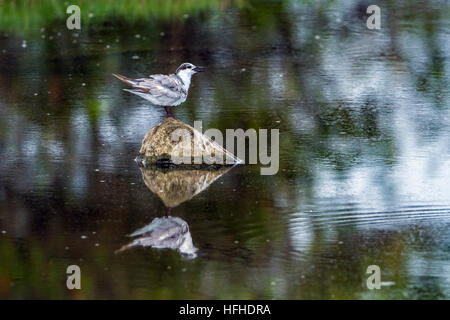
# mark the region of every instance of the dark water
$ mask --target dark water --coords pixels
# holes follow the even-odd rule
[[[38,9],[27,15],[0,7],[2,17],[0,46],[0,298],[129,299],[253,299],[359,299],[450,298],[450,6],[444,1],[389,1],[376,3],[382,8],[381,30],[368,30],[365,24],[367,3],[355,1],[310,2],[280,1],[242,3],[213,1],[210,6],[170,7],[164,15],[157,12],[148,18],[116,9],[110,12],[101,5],[84,10],[81,32],[66,30],[65,15]],[[208,72],[195,75],[187,102],[172,112],[191,126],[194,120],[203,120],[203,128],[267,128],[280,130],[280,170],[275,176],[260,176],[260,165],[237,166],[217,177],[180,171],[176,179],[167,172],[142,172],[134,161],[145,133],[164,118],[164,111],[148,105],[145,101],[122,90],[123,84],[111,77],[112,72],[134,77],[173,72],[181,61],[208,66]],[[137,246],[114,253],[133,240],[126,236],[164,216],[169,201],[178,202],[169,213],[187,224],[196,254],[189,256],[177,250]],[[160,195],[146,186],[157,177],[162,184],[180,180],[194,187],[191,195]],[[66,289],[66,267],[74,263],[82,269],[82,290]],[[380,266],[382,286],[380,290],[368,290],[366,283],[368,265]],[[186,226],[180,226],[176,233],[186,235]]]

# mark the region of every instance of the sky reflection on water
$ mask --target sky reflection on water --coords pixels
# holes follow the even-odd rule
[[[0,236],[0,298],[132,298],[143,299],[250,298],[277,299],[450,298],[450,169],[450,85],[450,8],[445,1],[390,1],[380,4],[384,13],[381,31],[367,30],[363,16],[365,2],[345,1],[306,3],[299,1],[258,1],[246,6],[236,2],[203,8],[185,8],[189,16],[179,13],[145,20],[141,15],[126,20],[120,11],[106,19],[100,8],[88,8],[96,14],[80,32],[67,31],[63,17],[45,20],[39,28],[20,29],[12,20],[0,30]],[[232,169],[190,200],[179,204],[170,214],[188,223],[197,258],[185,259],[175,250],[137,247],[114,255],[115,251],[130,240],[127,235],[165,215],[166,209],[160,198],[146,187],[139,168],[134,161],[145,133],[164,118],[164,111],[149,106],[145,101],[120,90],[124,87],[110,75],[114,72],[133,77],[172,72],[184,61],[207,66],[209,71],[195,76],[188,100],[173,113],[191,126],[194,120],[202,120],[204,128],[278,128],[280,132],[280,172],[274,176],[259,176],[259,166],[240,166]],[[83,290],[72,293],[65,288],[65,271],[68,264],[81,265]],[[372,292],[365,287],[367,265],[379,264],[386,286]]]

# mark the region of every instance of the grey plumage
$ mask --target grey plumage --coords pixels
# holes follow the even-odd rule
[[[183,87],[183,83],[177,75],[173,74],[171,75],[153,75],[146,79],[145,78],[132,80],[133,85],[131,85],[137,89],[124,89],[124,90],[135,94],[151,102],[156,105],[165,106],[175,106],[180,104],[186,100],[187,96],[187,91]]]
[[[152,75],[148,78],[132,79],[117,74],[113,74],[115,77],[131,86],[133,89],[123,89],[137,95],[151,102],[152,104],[165,107],[170,106],[177,106],[186,101],[191,80],[191,76],[197,72],[202,71],[203,67],[197,67],[189,63],[184,63],[177,69],[176,74],[165,75],[159,74]]]

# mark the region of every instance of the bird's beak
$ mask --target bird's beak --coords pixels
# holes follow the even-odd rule
[[[206,67],[201,66],[197,66],[192,69],[196,72],[204,72],[206,68]]]

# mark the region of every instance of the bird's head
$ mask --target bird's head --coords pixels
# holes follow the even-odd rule
[[[178,69],[177,68],[176,74],[182,78],[189,77],[189,78],[195,73],[204,71],[205,68],[200,66],[196,66],[190,63],[182,63]]]

